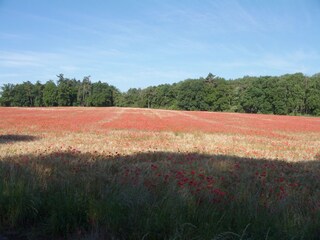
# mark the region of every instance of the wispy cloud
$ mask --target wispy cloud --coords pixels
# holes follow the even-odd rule
[[[308,63],[313,62],[316,60],[320,61],[320,57],[319,53],[315,52],[310,52],[299,50],[300,51],[296,51],[281,55],[277,54],[268,54],[263,57],[257,64],[261,66],[265,66],[271,69],[273,69],[285,72],[306,72],[304,73],[310,72],[310,68],[308,67]]]
[[[27,66],[35,67],[42,67],[46,65],[46,63],[51,63],[49,62],[60,60],[58,59],[62,57],[59,54],[55,53],[46,53],[27,51],[18,52],[14,51],[0,51],[0,66],[7,67],[14,67],[12,68],[19,67],[29,67]]]
[[[263,29],[263,27],[256,18],[237,1],[232,0],[230,1],[202,1],[201,4],[197,5],[193,8],[182,3],[178,8],[174,7],[170,4],[162,4],[166,11],[161,11],[153,10],[150,14],[154,15],[157,20],[163,23],[171,24],[184,27],[187,33],[191,29],[196,33],[202,32],[208,34],[218,34],[232,32],[245,32],[249,31],[252,32]]]
[[[316,61],[320,61],[320,54],[315,51],[306,51],[300,50],[283,54],[267,53],[251,58],[246,57],[233,59],[229,61],[222,62],[218,62],[211,64],[222,72],[226,72],[222,76],[228,76],[232,78],[240,77],[243,75],[270,75],[290,73],[301,72],[307,74],[314,74],[314,68],[308,64]],[[239,74],[234,75],[235,71]],[[229,69],[230,73],[227,73]]]

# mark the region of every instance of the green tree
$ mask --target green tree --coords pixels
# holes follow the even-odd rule
[[[33,89],[34,101],[34,106],[39,107],[44,106],[43,96],[44,86],[45,85],[41,84],[38,80],[35,85],[34,83]]]
[[[113,102],[112,106],[119,106],[117,107],[123,106],[124,102],[123,98],[123,94],[115,87],[111,85],[110,87],[112,92],[112,96]]]
[[[57,86],[53,81],[49,81],[42,85],[39,81],[34,84],[28,81],[21,84],[4,84],[1,88],[0,103],[3,106],[112,106],[146,107],[155,108],[194,110],[229,111],[255,113],[292,114],[303,114],[320,115],[320,74],[316,74],[311,77],[305,76],[301,73],[288,74],[277,77],[266,76],[254,77],[245,76],[245,77],[229,81],[209,73],[206,78],[193,79],[189,79],[173,84],[164,84],[157,86],[148,87],[144,89],[136,88],[132,88],[123,93],[113,86],[103,82],[91,83],[90,77],[84,77],[82,81],[65,78],[63,74],[58,75]]]
[[[279,77],[279,82],[280,90],[278,91],[283,91],[282,101],[286,101],[286,113],[295,115],[300,114],[305,110],[305,92],[304,85],[305,77],[304,75],[300,73],[295,73],[297,74],[287,74]]]
[[[205,102],[205,93],[206,95],[205,88],[205,83],[204,79],[189,79],[178,83],[177,104],[179,109],[188,110],[207,110],[209,109],[209,105]]]
[[[156,87],[148,87],[144,89],[143,88],[141,95],[141,96],[144,101],[140,103],[143,104],[143,107],[152,108],[154,108],[156,103],[155,104]]]
[[[241,97],[241,105],[243,109],[246,113],[256,113],[260,112],[264,102],[265,95],[262,89],[262,88],[258,82],[253,82],[243,93]]]
[[[43,99],[44,105],[48,107],[51,106],[56,106],[58,105],[57,94],[57,87],[55,83],[51,80],[50,80],[46,82],[43,89]]]
[[[113,90],[115,90],[106,83],[102,83],[100,80],[99,82],[95,83],[92,84],[92,92],[90,96],[88,96],[88,102],[89,106],[96,106],[100,107],[107,106],[113,106],[114,102],[113,95]]]
[[[13,103],[14,93],[14,89],[15,85],[8,83],[10,84],[4,84],[1,88],[1,95],[0,102],[2,106],[8,106],[6,107],[14,106]]]
[[[131,107],[146,107],[145,102],[146,102],[142,97],[142,90],[139,88],[130,88],[125,94],[124,92],[123,98],[123,102],[124,106]]]
[[[92,84],[90,80],[90,76],[87,76],[83,78],[82,82],[78,85],[77,98],[77,105],[84,106],[88,106],[88,99],[91,94],[92,90]]]
[[[213,74],[209,73],[207,77],[205,79],[205,99],[204,101],[209,105],[209,109],[207,110],[216,111],[228,111],[231,109],[232,97],[232,92],[231,85],[225,81],[225,79],[217,77]]]
[[[77,103],[77,97],[79,81],[78,81],[75,79],[71,79],[65,78],[63,74],[59,74],[61,75],[57,75],[58,79],[57,93],[57,97],[58,105],[61,106],[75,106]]]
[[[320,116],[320,74],[315,74],[315,75],[311,77],[309,82],[309,86],[306,92],[306,105],[307,113],[310,114]]]
[[[13,106],[27,107],[34,106],[34,99],[35,97],[33,93],[33,84],[29,81],[25,82],[21,83],[23,84],[16,84],[13,89]]]
[[[153,107],[158,108],[177,109],[177,91],[176,84],[171,85],[169,84],[164,84],[157,86],[154,90],[153,103]]]

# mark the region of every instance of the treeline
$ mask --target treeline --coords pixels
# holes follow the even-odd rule
[[[57,83],[51,80],[42,85],[38,80],[34,85],[29,81],[14,85],[15,84],[6,84],[2,86],[2,91],[0,101],[1,106],[37,107],[45,106],[49,107],[54,106],[114,106],[117,97],[121,96],[120,91],[113,86],[106,83],[98,82],[92,83],[89,76],[88,77],[84,77],[82,81],[74,79],[65,78],[63,74],[59,74]]]
[[[121,92],[115,87],[106,83],[99,82],[93,83],[90,81],[90,77],[84,77],[82,81],[74,79],[65,78],[63,74],[58,75],[58,79],[56,83],[52,80],[48,81],[44,84],[38,82],[34,84],[27,82],[20,84],[5,84],[2,88],[2,92],[0,102],[1,106],[114,106],[171,109],[182,110],[219,111],[253,113],[262,113],[286,115],[315,115],[320,116],[320,74],[316,74],[312,76],[306,76],[301,73],[291,74],[276,76],[245,77],[233,80],[226,80],[210,73],[206,78],[193,79],[189,79],[173,84],[164,84],[157,86],[153,86],[142,89],[138,88],[131,88],[126,92]]]

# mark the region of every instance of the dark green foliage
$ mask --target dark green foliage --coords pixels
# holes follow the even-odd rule
[[[114,105],[113,94],[113,90],[107,83],[103,83],[99,81],[100,82],[94,83],[92,85],[92,90],[90,95],[89,95],[87,100],[88,106],[100,106],[98,107],[107,106],[112,106]]]
[[[151,86],[143,89],[139,88],[131,88],[127,91],[122,93],[115,87],[102,82],[91,83],[90,76],[84,77],[82,81],[74,79],[65,78],[63,74],[57,75],[58,79],[57,84],[51,80],[42,85],[39,81],[34,84],[28,81],[21,84],[7,84],[3,85],[0,97],[0,106],[7,106],[114,106],[125,107],[158,108],[164,109],[233,112],[256,113],[286,115],[309,115],[320,116],[320,74],[316,74],[310,77],[306,76],[301,73],[289,74],[278,76],[268,76],[252,77],[246,76],[242,78],[233,80],[226,80],[209,73],[206,78],[193,79],[189,79],[172,84],[164,84],[157,86]]]
[[[44,102],[43,99],[44,99],[43,95],[44,85],[42,85],[38,80],[34,86],[33,86],[34,102],[34,106],[39,107],[44,106]]]
[[[139,89],[135,88],[131,88],[125,93],[123,93],[123,97],[121,106],[134,107],[147,107],[146,104],[147,103],[143,100],[143,96],[142,91],[139,87]]]
[[[310,77],[304,76],[302,73],[288,74],[278,77],[265,76],[257,77],[250,77],[246,76],[240,79],[226,81],[210,73],[206,78],[190,79],[172,84],[168,84],[150,87],[143,89],[130,89],[125,93],[123,93],[123,100],[119,106],[141,107],[171,109],[213,111],[220,111],[273,114],[284,115],[288,114],[293,115],[320,115],[320,73]]]
[[[78,105],[83,106],[87,106],[91,105],[88,103],[90,102],[89,99],[91,95],[92,89],[92,84],[90,80],[90,76],[86,76],[88,77],[84,77],[82,82],[80,83],[79,83],[77,95],[77,101]]]
[[[76,79],[72,79],[64,78],[64,76],[65,75],[61,74],[57,76],[59,78],[58,83],[57,89],[58,103],[59,106],[74,106],[76,105],[77,95],[77,85],[79,85],[79,83]]]
[[[43,101],[45,106],[57,106],[57,88],[55,83],[51,80],[45,83],[47,84],[44,85],[43,96]]]
[[[14,91],[14,85],[12,84],[4,84],[2,87],[1,97],[0,100],[0,104],[3,106],[13,106]]]
[[[21,84],[5,84],[1,87],[2,91],[0,93],[0,106],[38,107],[47,106],[45,107],[60,106],[119,106],[122,102],[122,94],[113,86],[101,82],[91,83],[90,76],[84,77],[82,81],[74,79],[65,78],[63,74],[59,74],[57,84],[54,81],[50,80],[43,84],[38,81],[34,84],[28,81]]]
[[[225,79],[216,77],[211,74],[209,74],[206,78],[205,80],[206,84],[205,89],[206,87],[206,102],[209,106],[209,110],[214,111],[232,111],[232,101],[234,93],[232,88],[230,82],[225,81]]]
[[[35,97],[33,93],[33,86],[31,82],[27,81],[28,82],[23,82],[22,84],[18,84],[14,86],[13,91],[13,96],[11,104],[11,106],[34,106],[34,99]]]
[[[317,74],[315,75],[309,79],[308,83],[308,87],[306,93],[305,92],[306,100],[305,98],[306,102],[307,109],[306,107],[307,112],[313,115],[315,115],[320,116],[320,74]]]
[[[189,79],[182,82],[178,83],[178,87],[177,102],[178,108],[184,110],[209,110],[209,106],[206,102],[205,100],[206,96],[206,84],[203,78],[198,80],[194,79]]]
[[[272,111],[272,107],[270,101],[268,89],[269,89],[268,84],[268,78],[264,79],[259,78],[252,81],[249,85],[244,91],[241,97],[241,105],[244,111],[244,112],[251,113],[271,113]]]
[[[153,101],[151,106],[155,108],[161,108],[174,109],[178,109],[176,96],[177,94],[177,89],[176,84],[171,85],[167,84],[163,84],[156,87],[154,87],[153,92],[154,90],[154,94],[152,99]]]

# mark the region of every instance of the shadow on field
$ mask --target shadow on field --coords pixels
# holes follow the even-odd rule
[[[269,239],[288,239],[291,235],[297,238],[316,239],[320,234],[320,222],[308,217],[309,206],[304,206],[293,214],[298,224],[291,226],[289,222],[283,223],[277,218],[297,207],[289,204],[294,198],[287,202],[282,202],[268,217],[264,211],[259,212],[260,196],[257,192],[262,192],[262,201],[273,201],[272,196],[263,195],[269,193],[269,189],[264,190],[265,183],[270,187],[276,186],[274,199],[285,195],[283,191],[302,193],[306,196],[306,203],[310,203],[311,199],[319,199],[320,179],[320,161],[310,161],[290,163],[279,160],[253,159],[224,155],[214,155],[194,153],[166,152],[143,152],[131,155],[108,155],[85,153],[71,150],[37,155],[21,155],[0,159],[0,239],[47,239],[55,239],[59,237],[73,239],[155,239],[190,238],[211,239],[221,233],[230,232],[241,235],[231,239],[244,239],[245,230],[252,239]],[[203,209],[197,205],[190,210],[190,198],[185,206],[185,191],[199,191],[203,190],[215,196],[209,197],[215,212],[210,212],[208,203]],[[159,201],[159,194],[170,184],[174,185],[171,189],[177,189],[174,197],[177,203],[167,202],[171,195]],[[30,136],[11,137],[1,136],[1,144],[7,139],[16,139],[16,141],[31,141],[37,138]],[[222,202],[227,206],[239,195],[239,201],[226,208],[228,212],[224,213]],[[192,185],[196,182],[203,181],[204,186]],[[252,194],[251,202],[247,202],[249,194]],[[186,223],[190,223],[189,230],[185,230]],[[191,210],[195,215],[189,215]],[[122,186],[115,189],[115,185]],[[180,191],[183,184],[184,191]]]
[[[6,135],[0,135],[0,144],[4,144],[18,142],[26,142],[35,141],[39,139],[40,138],[35,136],[29,135],[23,135],[10,134]]]

